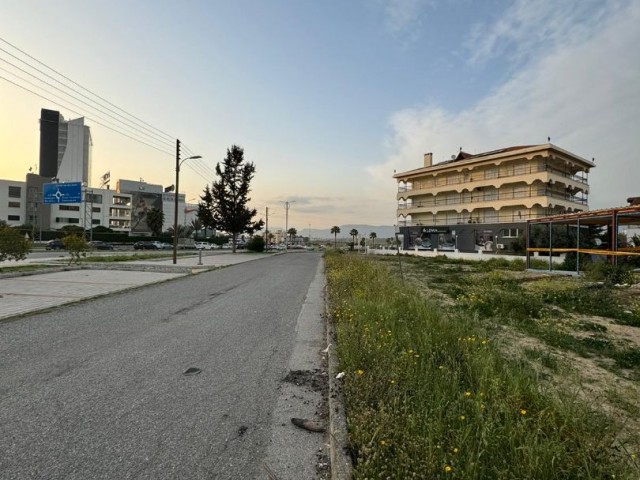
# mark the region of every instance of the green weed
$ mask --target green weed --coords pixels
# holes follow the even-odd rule
[[[527,362],[507,360],[492,344],[477,307],[473,312],[464,309],[448,314],[411,287],[390,276],[388,269],[357,257],[327,253],[326,258],[328,291],[332,318],[336,324],[340,369],[344,371],[343,383],[350,440],[355,464],[354,479],[385,478],[554,479],[569,478],[592,479],[638,477],[638,469],[626,458],[620,458],[616,449],[616,430],[611,420],[576,399],[575,395],[548,392],[539,382],[535,371]],[[519,316],[518,323],[542,326],[540,322],[527,320],[510,296],[497,310]],[[508,293],[516,298],[523,291],[514,285]],[[542,360],[553,368],[553,359]],[[488,315],[497,311],[491,306]]]

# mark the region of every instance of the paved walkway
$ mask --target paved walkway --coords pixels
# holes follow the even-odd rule
[[[200,271],[265,258],[269,254],[229,253],[204,253],[200,263],[198,255],[178,257],[177,265],[173,265],[172,258],[131,261],[118,264],[92,264],[90,269],[77,269],[47,273],[39,273],[0,279],[0,320],[15,316],[50,308],[81,300],[145,285],[164,281]],[[67,262],[60,262],[54,257],[50,259],[33,259],[24,263],[32,263],[64,266]]]

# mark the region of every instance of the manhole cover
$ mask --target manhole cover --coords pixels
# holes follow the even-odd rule
[[[191,367],[187,369],[183,374],[188,376],[191,375],[196,375],[200,373],[201,371],[201,369],[196,367]]]

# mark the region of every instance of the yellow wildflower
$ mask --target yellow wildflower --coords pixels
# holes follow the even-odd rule
[[[521,408],[519,413],[523,416],[527,414],[527,410],[523,409],[522,410]]]
[[[449,465],[445,465],[444,470],[445,473],[449,473],[452,472],[453,468]]]
[[[355,373],[358,375],[362,375],[364,374],[364,370],[360,369],[357,369]]]

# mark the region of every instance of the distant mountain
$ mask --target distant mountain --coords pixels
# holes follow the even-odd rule
[[[375,232],[377,239],[383,239],[394,237],[395,233],[394,226],[383,226],[361,225],[351,225],[339,225],[340,232],[337,236],[338,239],[350,239],[349,232],[353,229],[357,230],[359,236],[369,238],[370,232]],[[332,239],[335,237],[331,233],[331,228],[323,229],[312,229],[310,231],[312,240],[323,239]],[[309,229],[305,229],[297,232],[299,235],[308,236],[309,234]]]

